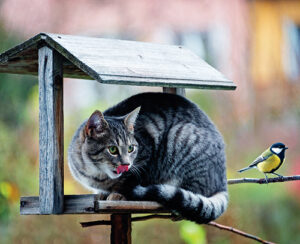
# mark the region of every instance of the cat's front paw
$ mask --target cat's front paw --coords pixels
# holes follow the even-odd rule
[[[103,192],[98,192],[100,193],[96,193],[95,201],[96,200],[106,200],[108,196],[108,194]]]
[[[106,200],[113,201],[123,201],[127,199],[121,194],[113,192],[114,193],[110,193]]]

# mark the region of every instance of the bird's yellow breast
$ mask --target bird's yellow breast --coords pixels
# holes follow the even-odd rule
[[[276,155],[274,154],[266,160],[259,163],[258,164],[257,166],[258,170],[264,173],[267,173],[272,171],[278,167],[280,167],[279,166],[281,162],[280,158]]]

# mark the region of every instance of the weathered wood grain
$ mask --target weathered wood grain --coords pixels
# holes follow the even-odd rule
[[[92,194],[87,195],[64,195],[64,206],[62,214],[98,214],[121,213],[169,213],[170,211],[166,209],[161,205],[155,202],[137,201],[101,201],[97,200],[98,195]],[[40,212],[39,205],[39,197],[35,196],[31,196],[29,197],[21,197],[20,204],[20,211],[21,215],[34,215],[45,214]]]
[[[39,173],[40,191],[39,205],[41,214],[57,214],[63,212],[63,197],[64,193],[63,186],[63,164],[64,144],[63,115],[63,75],[62,56],[55,51],[45,46],[39,49],[39,151],[40,169]]]
[[[112,214],[111,217],[111,244],[131,244],[131,215],[129,214]]]
[[[64,64],[64,73],[65,77],[74,77],[86,79],[91,78],[103,83],[124,85],[155,86],[210,89],[236,89],[234,83],[226,78],[220,73],[190,51],[182,47],[178,46],[165,45],[128,41],[64,35],[42,33],[15,47],[0,55],[0,72],[12,72],[30,74],[38,73],[36,68],[34,55],[27,56],[26,60],[22,59],[23,52],[34,54],[39,46],[43,45],[47,45],[55,50],[65,57],[71,65],[66,69]],[[15,71],[14,70],[11,65],[14,65]]]
[[[0,72],[3,72],[15,74],[23,74],[36,75],[38,70],[38,54],[37,45],[27,50],[28,49],[18,52],[18,56],[8,57],[7,56],[7,61],[0,64]],[[63,58],[63,63],[64,77],[78,78],[87,79],[93,79],[69,61],[67,59]]]
[[[139,201],[95,201],[95,212],[102,213],[143,213],[164,212],[166,211],[161,205],[155,202]]]
[[[20,202],[20,214],[23,215],[37,215],[42,213],[40,213],[39,204],[39,197],[37,196],[33,196],[31,197],[21,197]]]
[[[186,96],[186,93],[184,88],[175,88],[163,87],[163,92],[166,93],[176,94],[184,97]]]

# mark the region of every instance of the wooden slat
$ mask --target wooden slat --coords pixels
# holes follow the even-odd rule
[[[40,213],[45,214],[57,214],[63,212],[63,197],[64,193],[63,180],[63,159],[64,147],[63,143],[64,139],[63,124],[63,83],[62,56],[55,51],[45,46],[39,49],[39,146],[40,168],[39,174],[40,190],[40,206]]]
[[[155,202],[137,201],[95,201],[95,212],[104,213],[146,213],[161,212],[161,211],[165,212],[166,210],[159,204]]]
[[[48,45],[65,57],[71,65],[66,69],[64,64],[64,72],[65,77],[91,78],[103,83],[124,85],[155,86],[210,89],[235,89],[234,83],[226,78],[220,73],[190,51],[180,46],[164,45],[138,42],[96,38],[41,33],[20,45],[0,55],[0,72],[14,72],[11,67],[12,63],[16,67],[15,72],[19,73],[33,74],[37,72],[34,60],[34,55],[28,56],[26,60],[22,59],[23,52],[27,50],[30,53],[34,53],[38,46],[43,45]]]
[[[40,213],[39,204],[39,197],[37,196],[33,196],[35,197],[21,197],[20,202],[20,214],[23,215],[37,215],[42,213]]]
[[[64,195],[64,208],[62,214],[92,214],[127,213],[169,213],[170,211],[164,208],[159,204],[155,202],[135,201],[98,201],[97,198],[99,196],[92,194],[88,195]],[[28,197],[21,197],[20,206],[20,211],[21,215],[37,215],[42,214],[39,209],[39,197],[35,196]]]
[[[233,83],[190,51],[182,47],[169,45],[162,45],[138,42],[107,39],[62,35],[48,34],[50,42],[54,41],[54,43],[59,44],[55,46],[65,57],[99,81],[105,82],[108,81],[107,76],[111,78],[109,81],[115,84],[125,84],[126,80],[121,78],[120,83],[120,76],[130,80],[130,78],[136,79],[131,84],[143,85],[160,86],[164,83],[169,84],[174,79],[173,85],[179,81],[187,86],[193,85],[195,86],[200,85],[201,81],[217,81],[228,85]],[[138,83],[137,79],[141,79]],[[159,79],[159,84],[156,79]],[[186,80],[191,81],[186,83]]]

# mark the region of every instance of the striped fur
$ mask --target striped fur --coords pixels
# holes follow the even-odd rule
[[[142,93],[127,99],[104,112],[101,133],[87,133],[86,129],[88,122],[84,122],[75,134],[69,148],[69,166],[74,177],[86,187],[101,191],[122,193],[128,200],[150,200],[159,202],[168,208],[178,213],[184,218],[200,223],[205,223],[217,218],[225,211],[228,202],[225,159],[224,145],[222,137],[212,122],[195,104],[180,96],[170,94],[152,93]],[[125,157],[130,165],[130,170],[116,177],[112,172],[115,168]],[[120,147],[120,156],[112,158],[107,154],[107,150],[100,151],[113,143]],[[133,143],[137,146],[134,154],[130,154],[122,149]],[[134,121],[134,132],[132,126],[126,125],[126,121]],[[137,117],[133,112],[137,107],[141,107]],[[133,114],[131,120],[127,118],[128,114]]]

